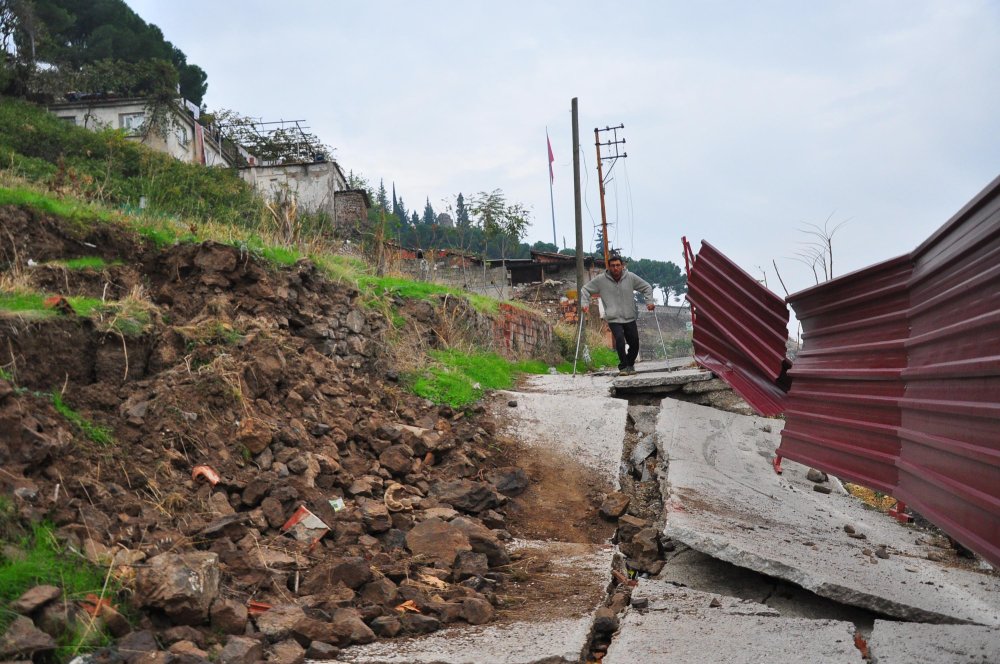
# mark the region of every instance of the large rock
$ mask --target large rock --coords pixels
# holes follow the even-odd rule
[[[409,473],[413,466],[413,450],[408,446],[400,444],[401,445],[393,445],[384,450],[379,456],[379,463],[394,475],[399,476],[403,476]]]
[[[367,603],[376,604],[386,606],[395,600],[397,596],[397,586],[387,576],[374,580],[365,585],[360,595],[362,600]]]
[[[462,599],[461,617],[471,624],[476,625],[484,624],[488,622],[492,619],[494,612],[492,605],[484,599],[470,597]]]
[[[472,546],[467,535],[451,522],[446,522],[436,518],[432,518],[415,525],[406,535],[407,546],[414,555],[431,562],[439,562],[451,568],[459,552],[472,550]]]
[[[331,622],[341,638],[340,645],[361,644],[371,643],[376,637],[374,633],[364,622],[356,610],[344,608],[336,611]]]
[[[486,482],[481,482],[464,479],[435,483],[431,488],[430,496],[459,510],[469,513],[476,513],[496,507],[501,503],[500,497],[493,485]]]
[[[139,662],[145,663],[151,659],[153,654],[159,650],[159,645],[152,631],[148,630],[142,630],[130,633],[118,641],[116,645],[119,653],[123,656],[128,664],[135,664]]]
[[[253,454],[259,454],[270,445],[273,439],[273,433],[266,423],[252,418],[248,418],[242,421],[236,433],[236,442],[244,446]]]
[[[263,644],[257,639],[241,636],[230,636],[227,641],[225,646],[220,653],[218,660],[221,664],[254,664],[263,659]]]
[[[277,605],[254,618],[258,629],[273,643],[284,640],[290,636],[300,622],[306,618],[306,614],[302,608],[293,604]]]
[[[622,492],[615,492],[608,495],[602,503],[599,509],[601,515],[609,519],[616,519],[625,514],[630,502],[629,496]]]
[[[510,560],[505,548],[493,532],[477,521],[466,517],[456,517],[449,524],[459,529],[466,535],[474,552],[486,555],[490,566],[497,566],[509,564]]]
[[[218,594],[220,575],[217,553],[196,551],[183,554],[165,553],[151,558],[144,567],[138,568],[136,582],[136,596],[142,607],[148,607],[163,610],[175,623],[195,625],[205,623],[211,604]]]
[[[62,593],[59,587],[48,585],[40,585],[32,588],[21,595],[18,599],[11,603],[9,608],[18,614],[28,615],[33,613],[44,605],[61,597]]]
[[[384,502],[372,499],[362,500],[360,505],[362,518],[366,531],[372,534],[376,534],[388,531],[392,526],[392,521],[389,511]]]
[[[223,598],[217,598],[210,607],[210,620],[212,628],[224,634],[243,634],[248,617],[248,611],[245,605],[235,600]]]
[[[304,664],[306,650],[298,643],[295,640],[289,639],[275,644],[271,648],[268,657],[268,661],[277,664]]]
[[[30,659],[37,654],[47,653],[55,649],[56,643],[53,637],[36,628],[31,620],[19,615],[10,625],[0,639],[0,660],[12,660],[25,658]]]
[[[361,557],[352,557],[324,561],[309,571],[300,590],[303,595],[320,594],[341,583],[349,589],[358,589],[372,579],[371,565]]]
[[[510,496],[515,496],[521,494],[528,488],[530,481],[526,473],[522,468],[516,467],[504,467],[493,470],[486,474],[486,479],[501,493]]]

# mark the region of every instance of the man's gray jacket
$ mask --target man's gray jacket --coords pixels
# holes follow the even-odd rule
[[[583,307],[589,307],[592,295],[599,295],[603,303],[606,321],[610,323],[626,323],[636,320],[637,316],[636,302],[632,292],[637,291],[642,293],[647,303],[653,301],[653,290],[649,283],[625,269],[620,280],[616,282],[607,270],[587,283],[583,288],[581,303]]]

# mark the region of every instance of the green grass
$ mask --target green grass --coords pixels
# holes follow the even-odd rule
[[[139,337],[148,330],[152,321],[152,317],[148,309],[131,306],[125,301],[121,303],[114,303],[104,304],[99,310],[102,319],[107,321],[108,329],[118,332],[127,337]]]
[[[46,307],[45,301],[49,296],[43,293],[29,292],[0,292],[0,310],[15,313],[21,313],[30,315],[34,317],[44,317],[56,315],[56,311],[50,307]],[[78,296],[71,296],[66,298],[76,313],[82,317],[91,317],[103,304],[100,299]]]
[[[109,213],[90,206],[73,199],[59,199],[25,188],[0,188],[0,206],[7,205],[21,206],[76,221],[90,221],[96,219],[104,221],[110,221],[112,217]]]
[[[103,270],[108,267],[120,265],[123,263],[117,260],[109,263],[100,257],[92,256],[88,256],[60,261],[55,261],[54,263],[70,270]]]
[[[511,362],[494,353],[466,353],[453,349],[429,352],[436,364],[411,379],[411,387],[417,395],[438,403],[460,408],[467,406],[479,400],[486,389],[507,389],[513,386],[518,375],[525,373],[546,373],[549,367],[543,362],[536,360]]]
[[[619,361],[616,351],[613,349],[602,347],[598,347],[590,349],[591,360],[590,364],[585,362],[583,356],[582,348],[576,364],[576,372],[580,373],[592,370],[608,368],[617,368]],[[574,368],[572,357],[572,351],[570,359],[564,361],[555,366],[559,373],[568,374],[572,373]]]
[[[105,572],[86,561],[68,555],[54,537],[52,524],[35,524],[31,533],[15,542],[8,555],[0,554],[0,607],[7,606],[30,588],[43,584],[54,585],[61,588],[68,600],[81,600],[89,593],[100,595],[105,585]],[[101,631],[85,635],[82,624],[57,638],[58,647],[56,653],[57,661],[69,661],[84,644],[88,647],[106,644],[110,638]],[[0,608],[0,632],[4,631],[15,617],[14,613],[4,608]]]
[[[97,445],[104,447],[112,445],[115,441],[110,428],[92,423],[66,404],[58,392],[53,392],[51,397],[54,408],[68,421],[78,428],[84,436]]]
[[[430,282],[410,280],[402,277],[362,275],[356,278],[359,290],[373,298],[377,298],[386,295],[393,295],[407,299],[417,299],[435,301],[443,295],[449,295],[466,299],[477,310],[484,313],[495,314],[499,313],[499,302],[495,299],[485,296],[466,292],[460,289]]]
[[[9,382],[14,382],[14,378],[13,374],[4,368],[0,368],[0,378]]]
[[[130,304],[130,299],[119,302],[103,302],[99,299],[80,296],[71,296],[66,298],[78,316],[94,319],[100,329],[109,329],[120,332],[126,336],[139,336],[147,330],[151,322],[151,314],[147,308]],[[23,315],[33,318],[45,318],[59,315],[55,308],[45,306],[45,300],[50,296],[43,293],[20,291],[0,292],[0,310]]]

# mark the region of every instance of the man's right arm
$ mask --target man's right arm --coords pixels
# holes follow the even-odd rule
[[[584,312],[588,311],[592,295],[599,292],[595,278],[583,286],[581,293],[581,306]]]

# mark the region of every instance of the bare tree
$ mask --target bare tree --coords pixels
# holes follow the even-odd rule
[[[793,259],[804,264],[812,270],[816,284],[832,279],[834,275],[834,256],[832,243],[834,236],[839,229],[851,219],[849,218],[837,223],[831,227],[831,221],[834,213],[831,213],[822,226],[806,222],[805,227],[798,230],[811,238],[799,243],[804,246],[797,251]]]

